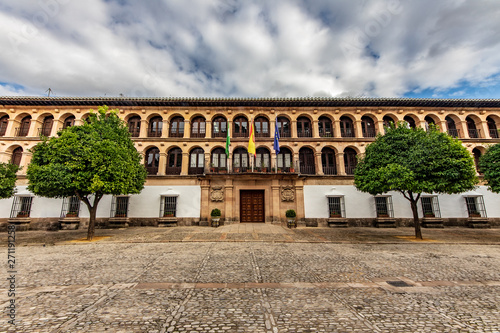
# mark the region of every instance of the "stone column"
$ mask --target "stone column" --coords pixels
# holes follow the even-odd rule
[[[460,122],[463,133],[463,138],[468,139],[470,138],[468,130],[467,124],[465,120],[464,120]]]
[[[340,123],[340,119],[334,119],[333,128],[334,126],[334,137],[340,138],[342,137],[341,132]]]
[[[224,186],[224,197],[225,195],[224,201],[224,205],[225,213],[224,213],[226,221],[231,222],[236,221],[237,217],[235,215],[233,207],[236,207],[236,199],[234,196],[234,188],[232,179],[228,178],[226,179],[226,183]]]
[[[302,223],[305,227],[305,213],[304,202],[303,181],[301,180],[297,180],[295,184],[295,200],[296,206],[297,222],[302,222],[301,225]]]
[[[279,180],[275,179],[272,181],[271,190],[272,199],[271,202],[271,212],[272,222],[275,223],[281,223],[282,215],[281,217],[280,200],[280,191]]]
[[[318,126],[319,121],[317,120],[313,120],[312,125],[311,132],[312,130],[312,137],[315,138],[320,138],[319,133],[319,124]]]
[[[322,167],[322,163],[321,156],[322,156],[321,152],[316,152],[315,155],[316,173],[319,175],[324,175],[323,169]]]
[[[290,130],[291,136],[291,138],[297,138],[297,121],[295,120],[293,120],[290,122],[291,126]]]
[[[337,167],[338,175],[346,175],[344,160],[344,155],[343,151],[336,154],[337,163],[338,169]]]
[[[489,128],[487,124],[487,121],[481,121],[478,127],[479,131],[480,129],[479,137],[482,138],[491,139],[491,134],[490,136]]]
[[[204,152],[204,172],[205,174],[209,172],[210,170],[211,153],[209,152]]]
[[[188,175],[189,163],[189,157],[190,157],[188,152],[183,152],[182,155],[182,160],[181,175]]]
[[[37,122],[32,119],[30,123],[30,126],[28,132],[27,137],[36,137],[37,135],[36,131],[37,123]]]
[[[200,210],[201,208],[200,215],[200,226],[209,226],[210,222],[210,213],[209,209],[210,199],[210,186],[208,182],[206,181],[202,181],[201,188],[201,205]]]
[[[190,138],[191,134],[190,132],[191,130],[191,125],[189,120],[187,119],[185,119],[184,134],[183,138]]]
[[[376,125],[377,131],[376,135],[377,134],[379,134],[379,133],[383,135],[384,133],[384,124],[382,120],[378,120]]]
[[[362,121],[360,120],[356,120],[354,126],[355,124],[355,130],[354,137],[359,138],[363,138],[362,126]]]
[[[162,122],[162,129],[161,138],[167,138],[169,133],[168,129],[169,125],[169,123],[167,119],[163,119]]]
[[[164,152],[160,152],[159,163],[158,175],[165,175],[166,173],[167,158],[167,154]]]
[[[5,137],[14,137],[15,135],[15,131],[16,125],[20,124],[14,119],[9,117],[5,134]]]
[[[206,131],[205,138],[211,138],[212,136],[212,122],[210,121],[206,121],[206,123],[205,127]]]
[[[148,124],[147,120],[143,120],[145,119],[141,120],[140,131],[139,136],[140,138],[144,138],[148,136]]]

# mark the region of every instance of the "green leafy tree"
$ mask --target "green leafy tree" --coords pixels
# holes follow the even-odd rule
[[[492,192],[499,193],[500,191],[500,144],[496,144],[489,147],[484,155],[480,158],[479,162],[479,166],[481,171],[484,175],[484,179],[488,187]]]
[[[414,129],[408,128],[406,124],[400,123],[397,127],[393,125],[388,128],[385,135],[379,135],[374,142],[367,146],[364,156],[360,158],[355,171],[354,179],[355,185],[359,190],[375,195],[393,191],[400,192],[410,203],[413,214],[416,238],[422,239],[422,236],[418,214],[417,205],[422,193],[442,193],[451,194],[464,192],[473,189],[478,181],[475,171],[473,158],[460,141],[440,132],[434,127],[427,131],[421,128]]]
[[[4,163],[0,163],[0,199],[8,198],[14,195],[15,191],[15,185],[17,178],[16,174],[19,169],[18,165]]]
[[[127,128],[122,120],[117,116],[117,110],[108,110],[108,106],[98,107],[98,113],[91,112],[84,125],[70,127],[58,133],[58,137],[47,139],[37,145],[31,150],[33,154],[32,160],[27,169],[27,174],[29,181],[29,190],[35,194],[45,197],[58,198],[76,195],[88,208],[90,216],[87,239],[92,240],[94,234],[97,206],[104,195],[138,194],[143,189],[147,173],[141,162],[141,156],[134,147]]]

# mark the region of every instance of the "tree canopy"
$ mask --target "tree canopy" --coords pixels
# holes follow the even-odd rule
[[[393,191],[399,192],[410,202],[413,213],[416,233],[416,237],[421,238],[420,224],[418,218],[417,203],[422,193],[444,193],[451,194],[464,192],[473,189],[478,180],[475,172],[473,159],[471,155],[459,140],[455,139],[433,127],[426,131],[422,128],[410,129],[403,122],[395,126],[388,127],[385,135],[379,135],[374,142],[367,146],[364,156],[360,158],[355,171],[355,185],[359,190],[375,195]]]
[[[0,163],[0,199],[12,197],[15,193],[15,185],[17,178],[16,174],[19,169],[18,165],[4,163]]]
[[[86,204],[90,213],[89,233],[87,238],[92,239],[94,230],[97,205],[104,194],[114,195],[133,194],[139,193],[143,189],[147,173],[141,162],[141,156],[135,148],[125,124],[117,115],[117,110],[109,111],[107,106],[99,107],[98,113],[91,112],[86,122],[79,126],[70,127],[58,133],[58,137],[46,139],[38,144],[31,150],[33,154],[31,162],[28,167],[27,174],[29,181],[28,189],[36,195],[55,198],[76,196]]]
[[[480,158],[479,162],[479,166],[481,171],[484,175],[484,179],[488,187],[491,191],[496,193],[500,193],[500,144],[496,144],[489,147],[484,155]]]

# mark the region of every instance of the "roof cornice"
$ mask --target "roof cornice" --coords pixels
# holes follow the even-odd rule
[[[286,98],[230,98],[176,97],[154,98],[132,97],[47,97],[25,96],[5,96],[0,98],[0,104],[4,106],[28,105],[33,106],[92,106],[107,105],[111,107],[152,106],[179,107],[235,107],[239,106],[270,107],[448,107],[471,108],[481,108],[500,107],[500,99],[432,99],[426,98],[422,99],[414,98],[343,98],[321,97]]]

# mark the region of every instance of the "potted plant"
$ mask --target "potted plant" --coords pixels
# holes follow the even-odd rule
[[[176,214],[172,211],[165,211],[163,216],[166,217],[174,217],[175,215]]]
[[[219,168],[219,173],[227,173],[227,168],[226,167],[223,167]]]
[[[78,213],[75,211],[69,211],[66,215],[67,218],[71,218],[78,217]]]
[[[215,171],[216,173],[216,166],[215,168],[214,163],[210,163],[210,172],[214,173]]]
[[[425,218],[431,218],[435,217],[435,214],[432,212],[425,212],[424,215]]]
[[[336,210],[332,210],[331,212],[330,210],[330,217],[334,218],[338,218],[341,217],[341,212]]]
[[[291,173],[294,173],[295,171],[293,164],[293,161],[291,161],[290,164],[290,168],[289,169]]]
[[[471,211],[469,215],[471,217],[481,217],[481,214],[477,211]]]
[[[211,223],[212,227],[218,227],[219,225],[220,220],[221,212],[218,208],[214,208],[211,212]]]
[[[20,211],[19,213],[18,211],[17,217],[20,218],[24,218],[29,217],[29,212],[25,211]]]
[[[287,224],[288,228],[292,228],[292,227],[296,228],[296,221],[295,223],[296,214],[295,210],[291,209],[288,209],[285,214],[287,218]]]

